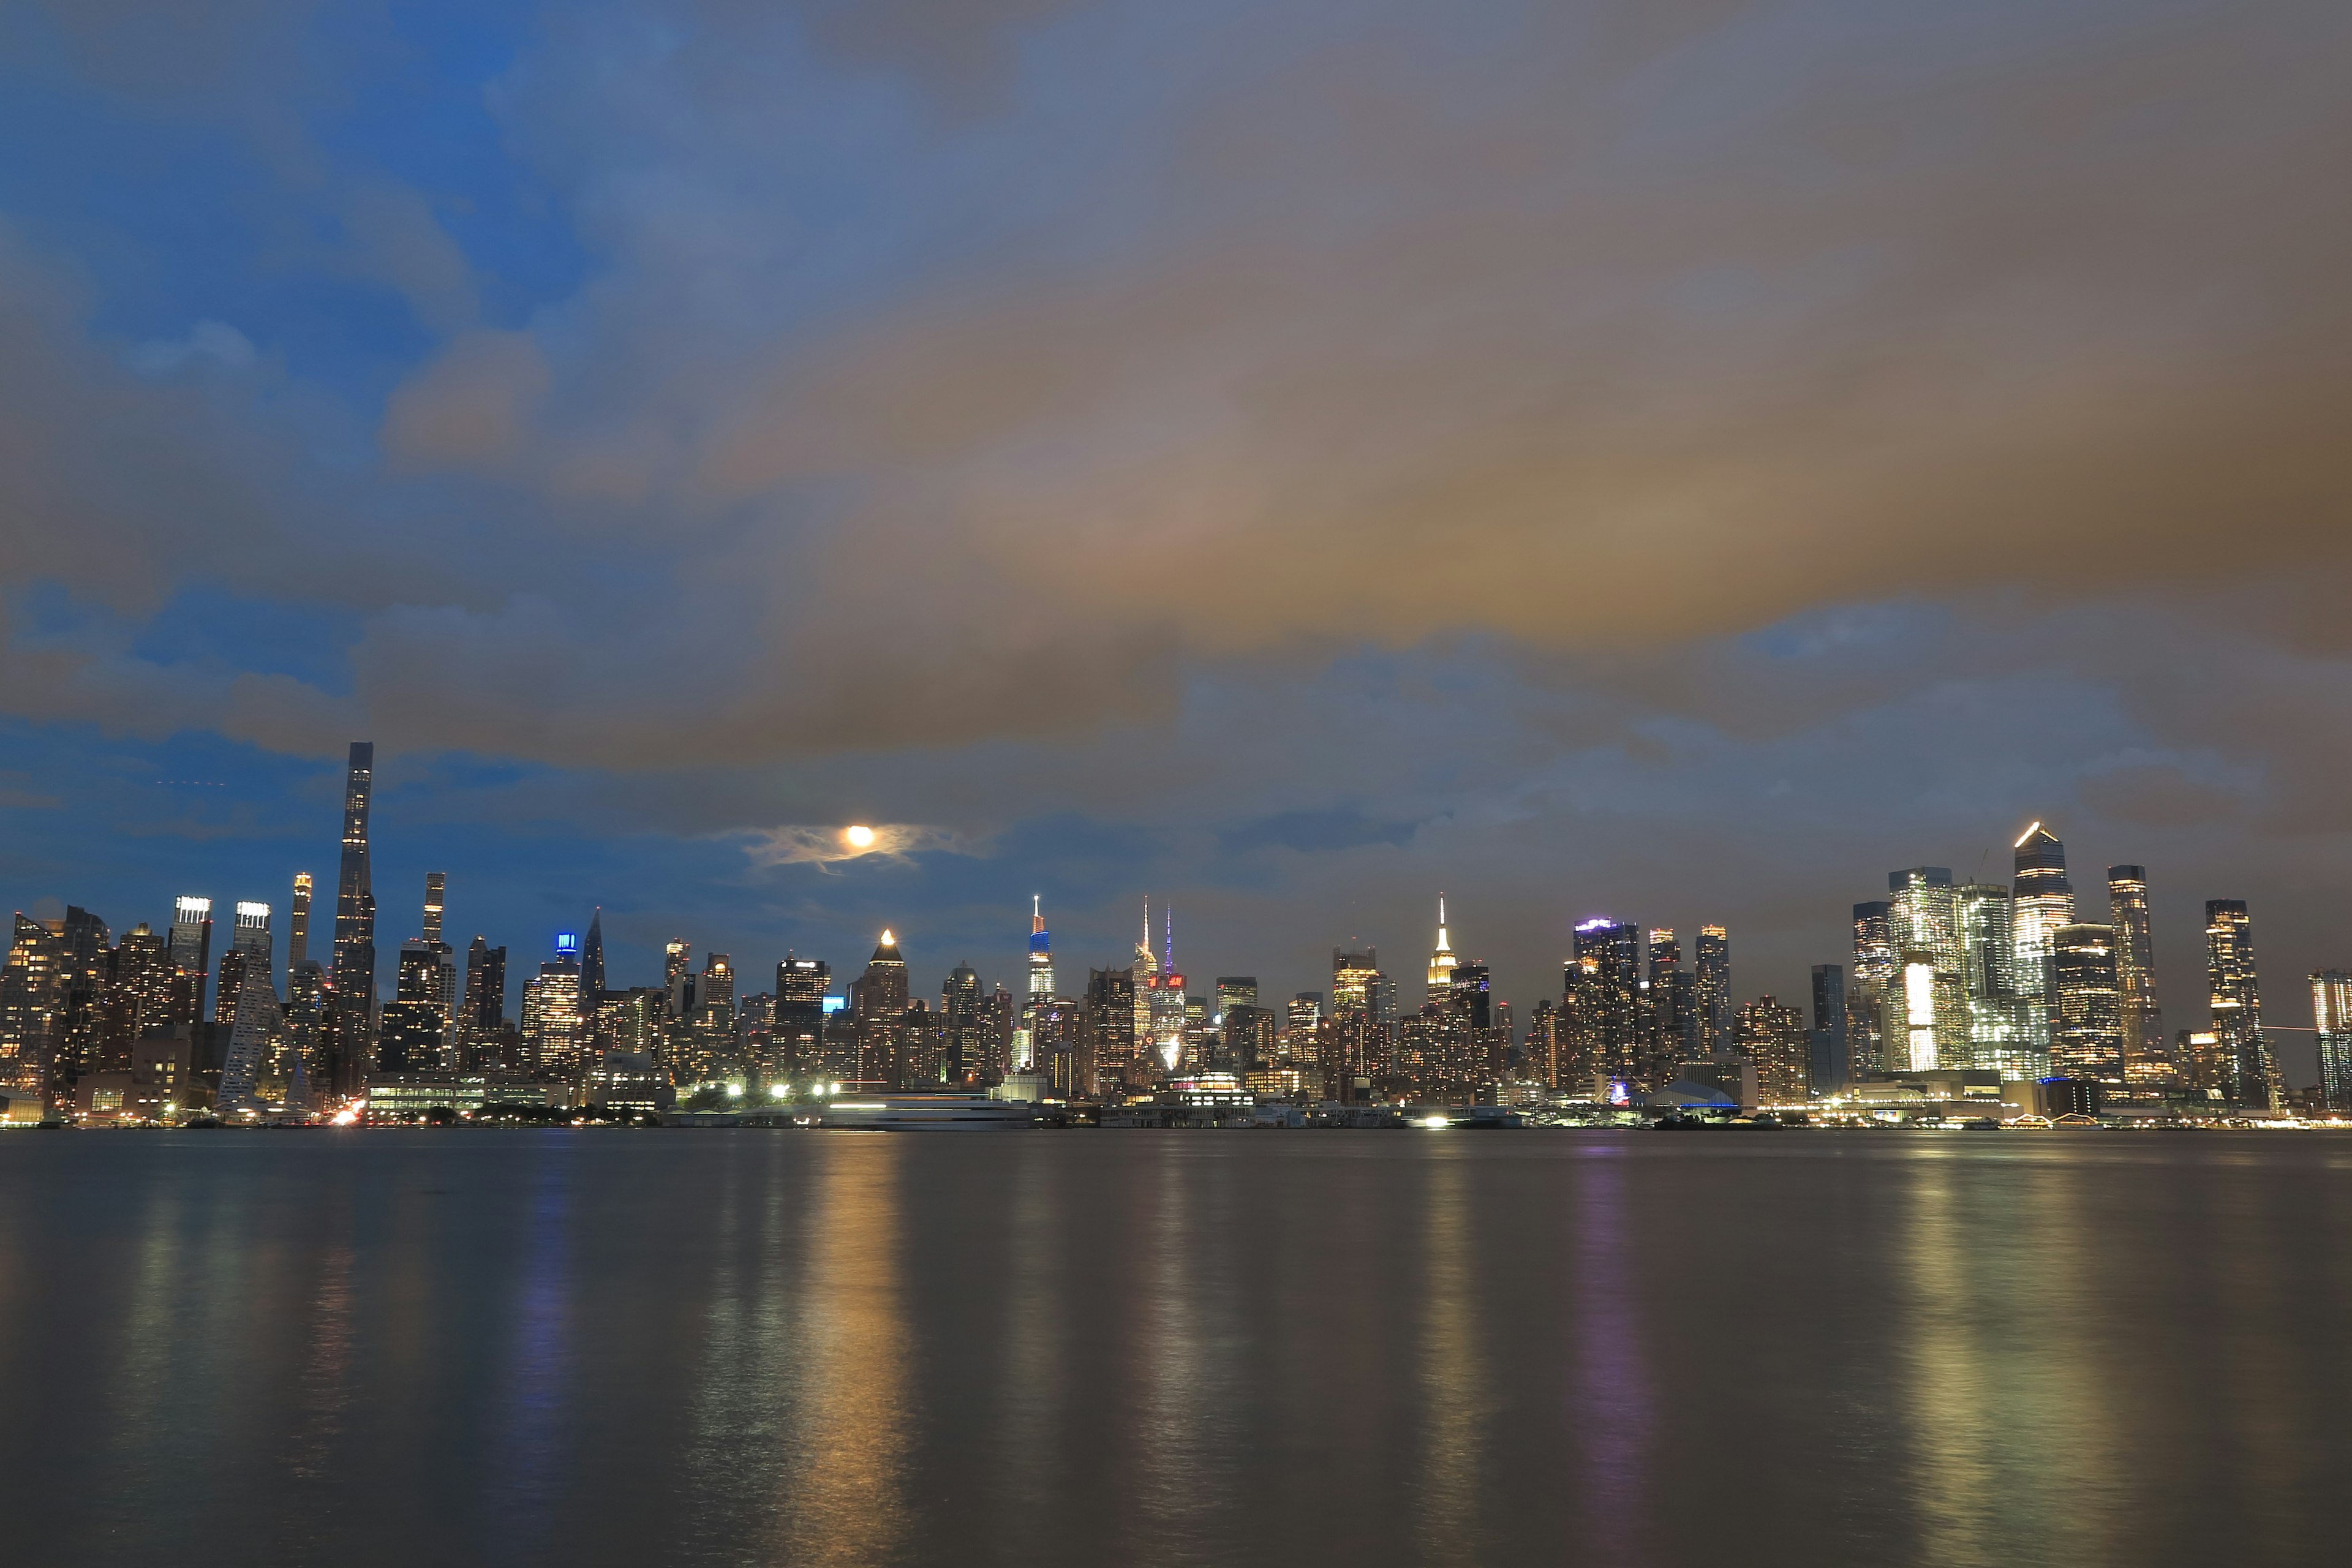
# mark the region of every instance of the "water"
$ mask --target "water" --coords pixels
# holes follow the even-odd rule
[[[14,1563],[2166,1563],[2343,1562],[2352,1425],[2352,1139],[2273,1135],[1390,1133],[449,1131],[10,1134],[0,1138],[0,1534]]]

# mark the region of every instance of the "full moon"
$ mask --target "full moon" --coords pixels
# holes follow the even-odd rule
[[[876,837],[874,830],[869,826],[856,825],[846,827],[844,837],[851,847],[862,849],[872,847]]]

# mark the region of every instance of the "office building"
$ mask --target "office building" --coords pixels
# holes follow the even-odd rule
[[[273,946],[270,906],[265,903],[241,901],[235,905],[230,944],[221,956],[212,1021],[220,1026],[229,1026],[239,1005],[242,974],[249,964],[257,962],[266,973],[269,969]]]
[[[2110,921],[2115,930],[2118,990],[2125,1058],[2125,1083],[2137,1092],[2158,1092],[2174,1081],[2175,1070],[2154,988],[2152,927],[2145,868],[2136,865],[2118,865],[2108,868]]]
[[[2107,925],[2075,923],[2060,927],[2052,935],[2051,975],[2054,1019],[2051,1057],[2053,1071],[2060,1076],[2099,1083],[2110,1093],[2122,1089],[2124,1047],[2115,928]]]
[[[2252,1109],[2276,1110],[2284,1107],[2284,1084],[2263,1027],[2259,987],[2247,906],[2242,900],[2217,900],[2206,903],[2210,994],[2212,1026],[2229,1079],[2228,1092],[2240,1105]]]
[[[2048,1072],[2048,1059],[2028,1015],[2040,1002],[2019,997],[2014,985],[2015,951],[2012,889],[1997,883],[1970,883],[1954,889],[1953,906],[1958,941],[1967,1046],[1965,1062],[1946,1061],[1947,1067],[1969,1067],[1996,1072],[2004,1079],[2036,1079]]]
[[[2322,1091],[2328,1107],[2352,1112],[2352,973],[2331,968],[2312,973],[2310,977]]]
[[[331,963],[328,1053],[336,1088],[356,1089],[369,1061],[376,1019],[375,942],[375,904],[372,890],[369,826],[373,784],[373,743],[355,741],[349,751]]]
[[[538,974],[525,984],[520,1028],[523,1057],[530,1071],[570,1077],[582,1068],[583,1021],[580,1002],[580,970],[577,938],[568,932],[558,935],[556,957],[541,964]]]
[[[1727,932],[1722,926],[1708,925],[1700,928],[1696,948],[1694,995],[1698,1044],[1709,1054],[1727,1049],[1732,1042],[1732,1003]]]
[[[2054,934],[2059,928],[2075,922],[2075,909],[2062,842],[2037,820],[2015,841],[2012,893],[2013,954],[2011,985],[2023,1005],[2020,1016],[2029,1034],[2030,1048],[2048,1051],[2054,1026],[2053,965]]]
[[[1899,1028],[1891,1024],[1885,1029],[1890,1047],[1889,1071],[1911,1071],[1969,1066],[1969,1013],[1963,971],[1964,954],[1951,871],[1943,867],[1916,867],[1889,873],[1888,931],[1898,960],[1901,980]]]
[[[604,942],[601,926],[601,905],[592,910],[592,916],[582,948],[582,987],[585,1005],[592,1006],[607,988],[607,981]]]
[[[1056,978],[1051,952],[1050,934],[1042,915],[1042,898],[1033,894],[1033,915],[1027,947],[1025,988],[1012,1028],[1010,1056],[1013,1071],[1025,1073],[1033,1070],[1036,1056],[1036,1028],[1033,1016],[1039,1007],[1051,1005],[1055,996]]]
[[[1733,1039],[1737,1053],[1754,1063],[1760,1102],[1767,1105],[1801,1106],[1810,1099],[1811,1040],[1801,1010],[1781,1005],[1769,994],[1737,1009]]]
[[[1427,972],[1424,1003],[1444,1005],[1451,993],[1452,973],[1456,964],[1456,957],[1451,949],[1447,924],[1444,894],[1438,894],[1438,913],[1435,940]]]
[[[175,900],[174,913],[168,941],[169,956],[177,980],[169,1022],[194,1024],[204,1019],[211,941],[211,900],[183,895]]]
[[[943,1037],[942,1078],[949,1081],[978,1082],[985,1071],[990,1055],[983,1016],[984,995],[977,972],[966,962],[959,963],[943,984],[940,1016]]]
[[[1648,933],[1646,1009],[1647,1054],[1654,1059],[1670,1063],[1699,1054],[1699,1026],[1694,974],[1681,966],[1682,953],[1677,933],[1671,928],[1652,928]]]
[[[1809,1083],[1814,1095],[1841,1093],[1853,1079],[1843,965],[1818,964],[1811,968],[1811,994],[1813,1023],[1810,1037]]]
[[[1598,1079],[1639,1086],[1654,1076],[1645,1057],[1646,1033],[1641,979],[1641,933],[1637,925],[1600,917],[1579,923],[1572,931],[1573,952],[1563,966],[1562,997],[1556,1015],[1561,1068],[1568,1082],[1578,1087]],[[1707,937],[1703,933],[1698,1006],[1705,1014]]]
[[[772,1026],[772,1044],[782,1072],[787,1078],[816,1075],[822,1067],[826,998],[830,988],[830,966],[823,960],[801,957],[790,950],[776,968],[774,1017]]]

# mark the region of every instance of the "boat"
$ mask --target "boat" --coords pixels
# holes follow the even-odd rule
[[[1019,1129],[1034,1124],[1035,1107],[1027,1101],[994,1100],[983,1091],[944,1091],[890,1094],[824,1100],[794,1116],[803,1125],[838,1129],[897,1131]]]

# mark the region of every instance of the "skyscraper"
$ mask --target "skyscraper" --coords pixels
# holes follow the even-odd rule
[[[830,984],[829,965],[823,960],[801,957],[790,950],[776,967],[774,1018],[771,1037],[782,1072],[787,1076],[814,1074],[821,1070],[824,1038],[824,1005]]]
[[[1731,1044],[1732,1008],[1727,932],[1722,926],[1707,925],[1700,929],[1696,950],[1695,1003],[1698,1020],[1698,1042],[1707,1054],[1727,1051]]]
[[[1769,994],[1737,1009],[1734,1037],[1738,1052],[1755,1064],[1760,1102],[1771,1105],[1802,1105],[1809,1098],[1811,1041],[1800,1010],[1780,1005]]]
[[[576,938],[567,931],[558,936],[555,958],[542,963],[538,974],[526,984],[520,1016],[520,1035],[525,1058],[536,1071],[573,1075],[583,1068],[580,1047],[585,1033],[579,1003],[580,970]]]
[[[1094,1068],[1107,1081],[1114,1068],[1136,1086],[1150,1081],[1153,1075],[1154,1012],[1153,994],[1160,986],[1160,966],[1150,941],[1150,900],[1144,897],[1141,932],[1129,968],[1132,982],[1133,1026],[1130,1037],[1134,1049],[1132,1061],[1115,1064],[1105,1058],[1098,1045]]]
[[[2049,1050],[2054,1024],[2052,967],[2054,931],[2075,920],[2074,901],[2067,875],[2063,844],[2038,820],[2015,840],[2012,909],[2014,952],[2011,984],[2024,1005],[2021,1014],[2032,1049]]]
[[[1694,975],[1681,967],[1681,945],[1673,928],[1653,928],[1648,933],[1648,980],[1645,1001],[1648,1013],[1647,1053],[1654,1059],[1670,1066],[1700,1051]]]
[[[289,977],[309,961],[307,946],[313,884],[311,874],[301,871],[293,877],[291,900],[289,905],[288,963]]]
[[[426,873],[425,890],[421,921],[420,940],[429,943],[441,943],[446,891],[446,872],[434,871]]]
[[[2230,1074],[2229,1092],[2242,1106],[2276,1110],[2284,1104],[2284,1086],[2262,1026],[2260,994],[2247,906],[2242,900],[2221,900],[2207,901],[2209,982],[2213,1029],[2224,1069]]]
[[[1838,1093],[1847,1088],[1852,1077],[1843,965],[1821,963],[1811,968],[1813,1025],[1810,1037],[1810,1086],[1816,1096]]]
[[[1031,1071],[1035,1058],[1035,1026],[1033,1016],[1038,1007],[1050,1005],[1055,997],[1056,983],[1050,945],[1050,934],[1042,916],[1042,896],[1033,895],[1033,920],[1028,940],[1026,988],[1013,1032],[1012,1059],[1014,1071]]]
[[[230,947],[222,954],[214,1023],[231,1026],[242,997],[242,978],[247,969],[257,967],[266,978],[270,974],[273,946],[270,905],[242,900],[235,906]]]
[[[2352,973],[2335,969],[2314,972],[2310,976],[2321,1076],[2321,1087],[2328,1105],[2339,1110],[2352,1110]]]
[[[593,910],[582,951],[582,986],[586,1005],[592,1006],[606,989],[606,973],[604,943],[601,927],[601,905]]]
[[[2123,1082],[2124,1045],[2115,929],[2106,925],[2074,923],[2058,928],[2053,934],[2051,972],[2055,1020],[2051,1057],[2053,1068],[2066,1077],[2095,1080],[2119,1091]]]
[[[168,954],[177,980],[168,1022],[193,1024],[202,1019],[207,982],[212,921],[210,899],[182,896],[175,900],[174,916],[168,941]]]
[[[1897,955],[1902,979],[1901,1027],[1886,1029],[1890,1048],[1900,1046],[1889,1066],[1901,1072],[1969,1066],[1969,1016],[1962,970],[1964,959],[1950,869],[1940,867],[1917,867],[1889,873],[1889,936]]]
[[[1443,1005],[1448,1000],[1451,989],[1451,976],[1457,961],[1450,947],[1444,897],[1442,891],[1438,896],[1438,916],[1435,941],[1428,968],[1424,1002]]]
[[[1158,984],[1150,994],[1151,1027],[1148,1046],[1154,1058],[1152,1072],[1175,1071],[1182,1064],[1187,1028],[1190,1022],[1185,977],[1174,963],[1172,945],[1172,903],[1163,909],[1163,948]]]
[[[1962,988],[1966,1010],[1967,1061],[1946,1060],[1945,1066],[1963,1065],[1999,1072],[2004,1079],[2039,1079],[2045,1073],[2048,1062],[2026,1017],[2029,1007],[2040,1005],[2019,998],[2013,985],[2015,951],[2012,890],[2000,884],[1971,883],[1954,889],[1954,915],[1959,944]]]
[[[2118,865],[2108,868],[2110,918],[2115,932],[2126,1084],[2141,1089],[2158,1090],[2175,1078],[2168,1043],[2154,991],[2151,921],[2145,868],[2135,865]]]
[[[1874,900],[1853,905],[1853,935],[1852,981],[1847,994],[1850,1069],[1857,1079],[1888,1071],[1892,1059],[1891,1041],[1886,1029],[1888,1002],[1896,984],[1901,967],[1893,943],[1890,903]]]
[[[1564,963],[1562,997],[1557,1015],[1558,1047],[1564,1084],[1581,1089],[1600,1079],[1642,1083],[1648,1065],[1643,1058],[1643,1034],[1640,984],[1640,930],[1635,924],[1598,917],[1574,927],[1572,955]],[[1700,999],[1704,1008],[1706,970],[1702,968]],[[1702,934],[1702,964],[1709,950]]]
[[[950,1081],[977,1080],[986,1067],[988,1053],[983,1026],[983,994],[977,972],[965,961],[953,970],[943,984],[941,996],[941,1024],[944,1046],[944,1077]]]
[[[465,982],[463,1011],[466,1032],[474,1038],[498,1034],[505,1026],[504,1007],[507,951],[504,946],[489,947],[484,936],[478,934],[469,944]]]
[[[350,745],[331,974],[331,1019],[332,1069],[339,1088],[354,1089],[372,1051],[376,1004],[374,924],[375,911],[371,876],[369,826],[373,771],[373,743],[356,741]]]

